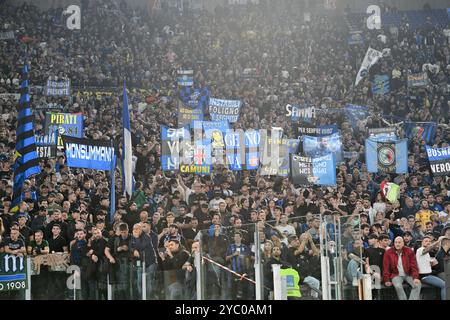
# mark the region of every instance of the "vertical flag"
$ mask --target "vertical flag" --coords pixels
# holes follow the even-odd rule
[[[407,139],[400,140],[384,141],[375,141],[369,138],[370,139],[366,139],[365,147],[366,153],[366,160],[368,172],[377,173],[377,172],[384,173],[407,173],[408,169],[407,162],[408,151],[407,150]]]
[[[130,123],[128,104],[128,101],[125,82],[124,81],[123,94],[123,149],[122,153],[123,171],[124,193],[127,193],[131,198],[133,189],[132,164],[132,145]]]
[[[18,113],[18,121],[16,131],[16,145],[14,172],[13,197],[11,207],[13,212],[18,211],[18,206],[21,200],[22,188],[24,181],[33,174],[40,174],[39,159],[36,151],[35,136],[33,126],[33,116],[30,107],[29,82],[28,77],[28,65],[25,64],[22,71],[21,94],[19,104],[17,109]]]

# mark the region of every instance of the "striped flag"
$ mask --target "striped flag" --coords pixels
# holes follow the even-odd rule
[[[428,145],[434,143],[437,131],[437,127],[436,123],[430,122],[405,122],[404,127],[405,133],[407,138],[411,140],[417,139],[420,141],[424,139]]]
[[[18,113],[18,121],[16,131],[16,146],[14,172],[13,197],[11,208],[11,212],[16,212],[21,201],[23,182],[32,175],[40,173],[39,160],[36,150],[35,137],[33,126],[33,116],[30,107],[29,82],[28,77],[28,65],[25,64],[22,71],[21,94],[19,104],[17,109]]]
[[[124,194],[127,193],[131,198],[133,190],[132,163],[132,144],[129,113],[128,105],[128,101],[125,82],[124,81],[123,94],[123,149],[122,153],[123,171]]]

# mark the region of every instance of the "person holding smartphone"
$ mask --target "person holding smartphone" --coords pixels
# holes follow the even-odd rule
[[[446,300],[446,288],[445,281],[438,277],[432,274],[432,267],[438,264],[438,262],[435,258],[431,258],[429,252],[435,248],[439,248],[442,240],[445,236],[441,236],[436,242],[432,243],[432,237],[427,235],[423,238],[421,247],[417,249],[416,256],[419,274],[421,281],[431,286],[440,288],[441,292],[441,300]]]

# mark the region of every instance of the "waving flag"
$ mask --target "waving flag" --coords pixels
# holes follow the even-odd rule
[[[14,212],[18,210],[18,206],[21,200],[22,192],[22,187],[25,180],[32,175],[40,173],[39,160],[36,150],[35,137],[33,126],[33,116],[30,107],[29,82],[28,79],[28,65],[24,65],[22,72],[21,95],[17,110],[18,112],[18,121],[16,131],[16,147],[14,171],[13,197],[11,205],[11,211]]]
[[[368,172],[377,173],[377,172],[386,173],[407,173],[407,158],[408,154],[407,149],[407,139],[400,140],[384,141],[375,141],[369,138],[370,139],[366,139],[365,147],[366,151],[366,160]]]
[[[434,176],[450,176],[450,147],[438,148],[433,148],[427,145],[426,144],[426,149],[429,162],[430,166],[431,172]]]
[[[407,139],[413,139],[420,138],[425,140],[427,144],[433,144],[437,131],[437,127],[436,123],[430,122],[406,122],[404,125],[405,132]]]
[[[131,198],[133,189],[132,164],[132,145],[130,123],[127,93],[125,84],[124,82],[123,95],[123,149],[122,153],[123,169],[124,193],[127,193]]]
[[[393,203],[398,199],[400,192],[400,186],[394,183],[383,181],[380,186],[382,196],[386,199]]]
[[[367,76],[371,67],[376,64],[378,60],[383,56],[382,52],[376,50],[369,47],[367,51],[363,61],[357,75],[355,83],[355,88],[363,78]]]

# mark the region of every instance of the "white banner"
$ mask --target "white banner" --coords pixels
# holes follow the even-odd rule
[[[363,61],[357,75],[355,83],[355,88],[361,80],[363,78],[368,75],[370,68],[383,56],[382,52],[376,50],[369,47],[367,51]]]
[[[70,80],[57,81],[53,81],[49,79],[47,82],[47,85],[45,89],[45,95],[50,96],[69,96],[70,94]]]
[[[0,32],[0,40],[6,40],[13,39],[15,38],[14,33],[14,31],[9,31],[5,32]]]
[[[18,101],[20,98],[20,94],[16,93],[1,93],[0,95],[0,99],[7,100],[14,100]]]

